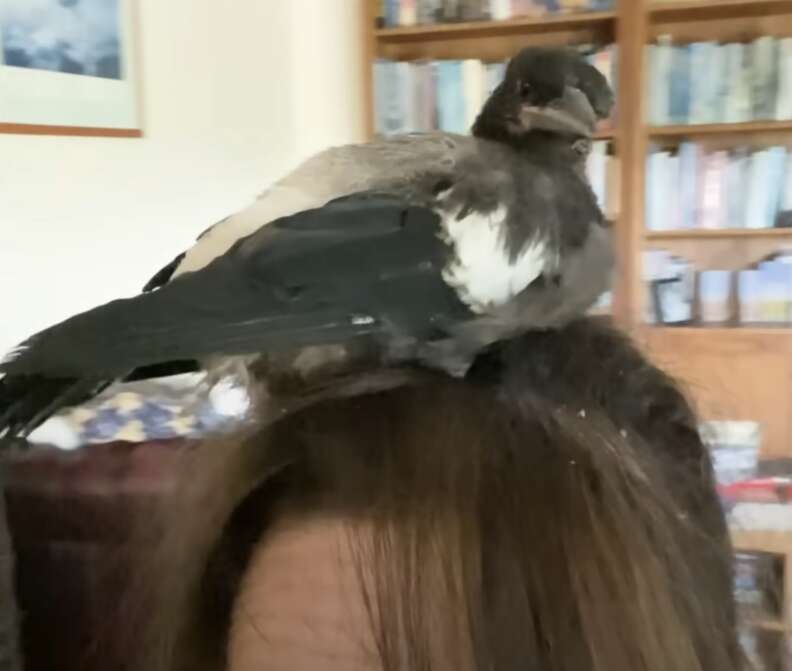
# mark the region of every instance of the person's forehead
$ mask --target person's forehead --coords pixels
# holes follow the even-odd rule
[[[374,646],[370,621],[363,598],[346,525],[337,519],[299,519],[283,522],[270,532],[255,552],[235,605],[229,639],[229,671],[347,671],[377,671],[381,666]]]

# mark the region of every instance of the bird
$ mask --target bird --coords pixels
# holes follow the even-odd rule
[[[300,376],[354,359],[374,358],[384,364],[415,363],[463,376],[478,351],[498,340],[529,330],[557,328],[585,312],[610,285],[614,259],[609,228],[585,175],[585,160],[597,122],[609,116],[615,100],[606,78],[573,49],[530,47],[518,52],[509,62],[502,82],[490,93],[468,135],[439,132],[415,133],[324,149],[265,191],[251,206],[204,231],[195,244],[154,275],[138,296],[112,301],[43,330],[14,348],[0,363],[0,435],[23,438],[54,413],[93,397],[112,383],[199,367],[213,371],[290,372]]]

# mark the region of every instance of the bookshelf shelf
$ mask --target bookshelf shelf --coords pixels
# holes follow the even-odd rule
[[[780,633],[788,632],[792,632],[792,624],[788,624],[781,621],[765,620],[753,620],[749,619],[744,622],[750,627],[767,631],[782,632]]]
[[[792,131],[792,119],[782,121],[759,121],[739,123],[700,124],[657,126],[648,126],[647,133],[650,138],[677,138],[698,137],[718,135],[740,135],[766,133],[788,132]]]
[[[735,18],[771,15],[781,13],[792,12],[792,0],[684,0],[678,1],[670,0],[666,2],[655,1],[649,4],[648,10],[651,22],[667,22],[700,21],[714,19]]]
[[[705,240],[727,238],[792,238],[792,228],[778,228],[776,229],[718,229],[684,230],[650,231],[645,234],[645,238],[650,241],[661,240],[693,240]]]
[[[375,37],[380,41],[413,41],[427,39],[461,39],[519,33],[544,32],[598,24],[607,24],[615,22],[617,13],[610,11],[584,12],[545,16],[527,17],[502,21],[487,21],[422,25],[392,28],[375,29]]]
[[[651,338],[664,336],[675,337],[682,336],[707,340],[714,338],[727,338],[735,340],[742,340],[747,338],[768,339],[766,338],[789,339],[792,335],[792,325],[785,324],[762,326],[742,326],[738,325],[726,326],[650,326],[645,327],[651,332]]]

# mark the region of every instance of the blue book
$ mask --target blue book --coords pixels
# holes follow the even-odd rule
[[[385,0],[385,16],[384,18],[386,27],[395,27],[400,25],[400,4],[399,0]]]
[[[765,204],[765,223],[764,227],[769,228],[774,227],[775,223],[776,217],[781,207],[784,190],[785,173],[787,158],[787,149],[782,146],[777,146],[770,148],[767,152],[768,156],[767,161],[768,165],[767,170],[767,198]]]
[[[671,124],[687,124],[689,120],[690,108],[690,93],[691,89],[690,74],[690,49],[686,46],[678,46],[673,48],[671,62],[670,85],[669,118]]]
[[[463,61],[455,60],[436,61],[437,83],[438,121],[440,130],[447,132],[464,134],[467,130],[466,125],[466,110],[463,80]]]
[[[677,192],[679,200],[679,223],[681,228],[686,229],[696,228],[697,223],[699,159],[700,149],[695,143],[685,142],[680,145],[678,152],[679,162],[679,178]]]

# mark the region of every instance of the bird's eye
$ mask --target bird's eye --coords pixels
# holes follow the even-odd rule
[[[526,82],[520,82],[519,87],[519,93],[522,98],[528,98],[531,94],[532,88],[530,84]]]

